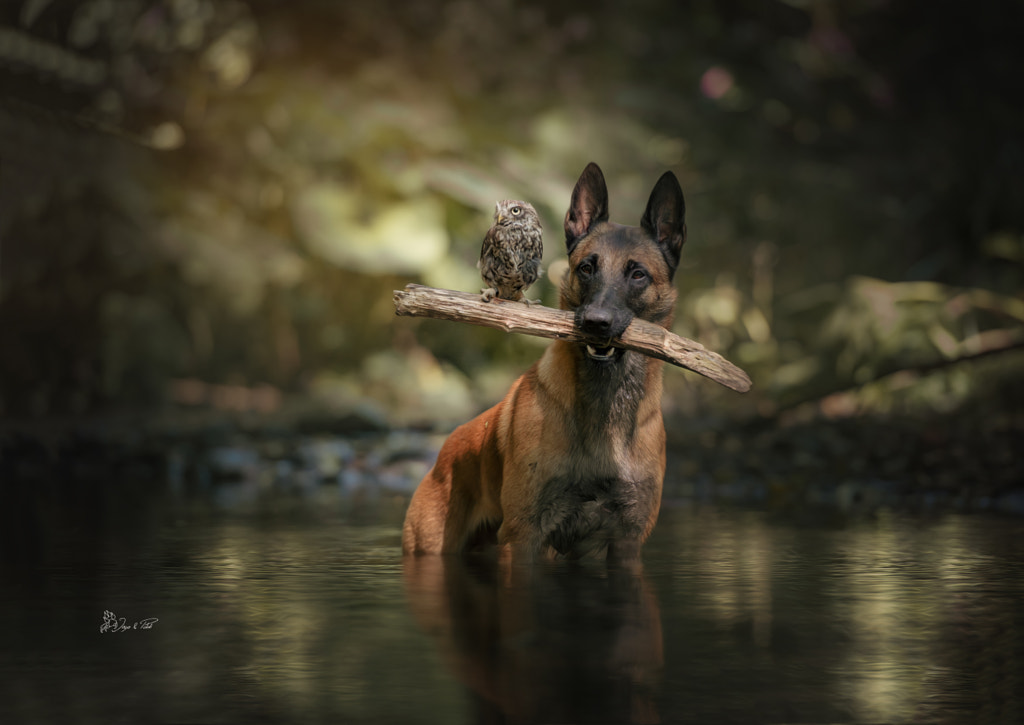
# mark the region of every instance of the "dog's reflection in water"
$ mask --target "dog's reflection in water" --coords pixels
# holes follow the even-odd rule
[[[473,692],[479,722],[526,723],[660,723],[655,703],[664,657],[659,609],[654,592],[640,572],[562,562],[524,567],[504,566],[485,558],[476,559],[451,556],[408,556],[404,560],[407,599],[420,626],[433,637],[456,677]]]

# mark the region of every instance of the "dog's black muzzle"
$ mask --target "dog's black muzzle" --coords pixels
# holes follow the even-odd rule
[[[601,362],[612,361],[621,357],[623,350],[612,346],[611,342],[625,331],[634,316],[628,309],[590,304],[576,309],[575,316],[575,323],[577,328],[586,334],[607,342],[603,345],[591,344],[586,345],[587,354],[590,359]]]

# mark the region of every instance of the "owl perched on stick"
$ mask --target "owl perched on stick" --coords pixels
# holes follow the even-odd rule
[[[482,290],[481,299],[487,303],[495,297],[510,300],[521,300],[530,304],[535,302],[525,299],[524,290],[536,281],[541,274],[540,266],[543,249],[541,223],[538,215],[532,204],[517,200],[503,200],[496,203],[493,224],[484,237],[478,268],[488,288]]]

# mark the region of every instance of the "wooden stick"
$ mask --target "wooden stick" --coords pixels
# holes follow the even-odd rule
[[[584,334],[575,327],[573,312],[499,299],[486,303],[481,300],[480,295],[410,284],[405,289],[393,291],[396,314],[400,316],[419,316],[475,324],[528,335],[587,343],[597,346],[607,346],[609,341]],[[634,319],[621,337],[610,341],[613,346],[633,350],[695,372],[738,392],[747,392],[751,386],[751,381],[745,372],[716,353],[705,349],[702,345],[647,321]]]

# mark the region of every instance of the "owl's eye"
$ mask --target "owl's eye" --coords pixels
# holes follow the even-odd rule
[[[510,208],[510,213],[514,216],[518,216],[522,211],[521,207],[517,206],[514,206]]]

